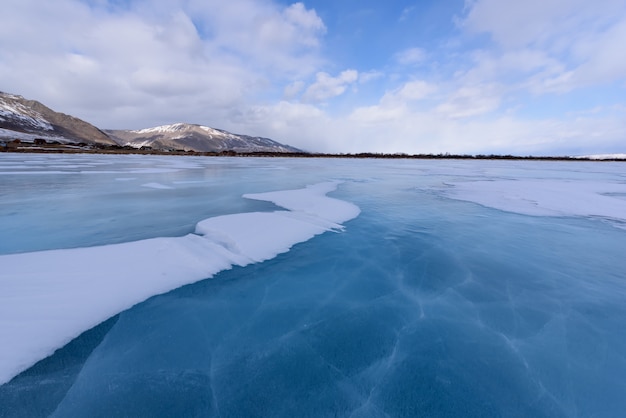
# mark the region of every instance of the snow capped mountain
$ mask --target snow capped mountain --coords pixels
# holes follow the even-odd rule
[[[52,125],[38,112],[33,109],[26,106],[20,101],[21,97],[13,95],[4,95],[0,92],[0,122],[8,122],[13,121],[15,123],[34,130],[45,130],[49,131],[53,130]]]
[[[21,96],[0,92],[0,138],[11,139],[19,139],[27,142],[39,138],[54,140],[61,142],[81,142],[114,145],[115,143],[109,136],[94,126],[75,117],[56,112],[36,101],[26,99]]]
[[[177,123],[170,125],[166,125],[138,130],[107,130],[106,132],[121,145],[139,148],[146,147],[162,150],[171,150],[180,149],[188,151],[211,152],[231,151],[240,152],[302,152],[296,148],[282,144],[267,138],[235,134],[222,130],[200,125],[183,123]]]
[[[21,96],[0,92],[0,140],[7,141],[18,139],[24,142],[33,142],[38,138],[66,143],[79,143],[130,146],[136,148],[148,147],[160,151],[179,150],[205,152],[235,151],[240,153],[255,152],[302,152],[296,148],[278,143],[270,139],[236,134],[205,126],[181,123],[138,130],[109,130],[103,131],[94,126],[75,117],[56,112],[36,101],[26,99]]]
[[[188,125],[181,123],[175,123],[177,124],[158,126],[156,127],[129,131],[138,134],[165,134],[175,132],[183,131],[188,129]]]

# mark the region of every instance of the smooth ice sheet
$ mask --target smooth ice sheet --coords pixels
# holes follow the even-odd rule
[[[81,333],[114,315],[150,297],[211,276],[234,265],[244,265],[269,259],[290,249],[293,245],[329,230],[341,228],[341,223],[358,216],[359,210],[354,204],[327,197],[326,193],[335,190],[338,182],[327,182],[301,189],[249,195],[253,199],[270,201],[289,210],[266,213],[258,212],[227,215],[207,219],[198,223],[195,234],[172,238],[157,238],[119,244],[84,248],[55,250],[0,256],[0,334],[5,342],[0,347],[0,384],[4,383],[39,360],[46,357]]]
[[[115,259],[128,259],[147,268],[157,263],[147,285],[175,286],[163,267],[168,259],[180,280],[234,263],[251,263],[146,300],[82,334],[49,357],[0,386],[0,417],[221,416],[336,416],[368,417],[443,416],[483,417],[488,416],[622,416],[626,406],[626,337],[623,330],[626,319],[626,223],[610,214],[625,200],[626,164],[617,162],[477,160],[214,158],[184,156],[0,154],[0,172],[9,173],[0,178],[0,255],[81,247],[59,262],[91,264],[88,247],[108,245],[111,254],[89,267],[89,276],[115,272]],[[332,196],[355,203],[363,212],[340,234],[322,234],[265,263],[254,263],[320,231],[342,228],[340,214],[356,207],[323,196],[333,183],[315,185],[312,190],[293,190],[330,179],[348,181]],[[494,200],[494,207],[461,200],[451,194],[472,187],[471,193]],[[45,295],[74,303],[79,300],[53,281]],[[115,299],[143,289],[144,284],[124,283]],[[20,322],[38,310],[32,299]],[[31,278],[24,283],[37,289],[42,279]],[[38,260],[23,258],[24,272]],[[259,193],[272,190],[291,190],[289,194]],[[0,347],[13,343],[0,334]],[[151,183],[172,187],[168,189],[144,187]],[[273,203],[240,196],[269,198]],[[271,240],[276,247],[267,249],[264,240]],[[58,314],[77,320],[60,308]],[[518,213],[538,209],[529,217]]]

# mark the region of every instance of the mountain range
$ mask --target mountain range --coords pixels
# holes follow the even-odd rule
[[[234,134],[226,131],[199,125],[183,123],[177,123],[171,125],[167,125],[139,130],[106,130],[105,132],[120,145],[136,147],[136,148],[147,147],[160,150],[175,149],[191,150],[201,152],[219,152],[224,151],[247,152],[302,152],[296,148],[281,144],[268,138],[256,137]]]
[[[240,153],[251,152],[267,152],[280,153],[303,152],[298,149],[266,138],[235,134],[222,130],[195,124],[179,123],[138,130],[103,130],[75,117],[57,112],[36,101],[26,99],[21,96],[0,92],[0,141],[9,141],[17,139],[26,142],[32,142],[38,139],[68,144],[82,143],[91,145],[110,146],[118,146],[166,151],[178,150],[204,152],[215,152],[232,151]]]

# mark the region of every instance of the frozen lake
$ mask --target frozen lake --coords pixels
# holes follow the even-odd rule
[[[302,159],[0,154],[0,417],[73,416],[394,416],[621,416],[626,406],[626,162]]]

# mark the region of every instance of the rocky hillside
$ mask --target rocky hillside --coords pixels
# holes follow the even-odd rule
[[[281,153],[301,151],[293,147],[281,144],[270,139],[265,138],[234,134],[221,130],[199,125],[181,123],[139,130],[101,130],[90,124],[72,116],[57,112],[36,101],[26,99],[21,96],[0,92],[0,142],[6,143],[15,139],[31,143],[38,139],[69,144],[84,143],[90,145],[136,148],[151,149],[157,151],[171,151],[178,150],[202,152],[234,152],[238,153],[261,152]]]
[[[204,126],[184,123],[174,124],[139,130],[107,130],[106,132],[122,146],[132,146],[137,148],[148,147],[159,150],[178,150],[205,152],[219,152],[224,151],[247,152],[302,152],[294,147],[281,144],[268,138],[256,137],[235,134],[225,131]]]
[[[115,145],[115,141],[102,131],[94,126],[77,118],[62,113],[56,112],[37,101],[28,100],[20,96],[0,92],[0,137],[24,140],[39,138],[54,140],[62,142],[70,142]]]

